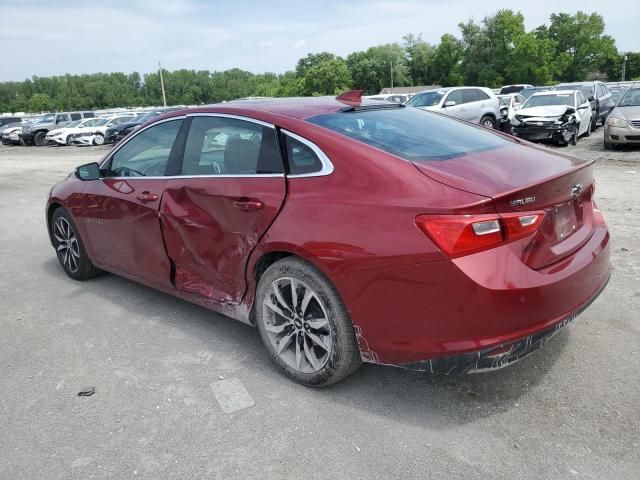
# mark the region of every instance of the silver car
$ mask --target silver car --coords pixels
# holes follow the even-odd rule
[[[604,134],[604,145],[605,149],[612,149],[614,145],[631,144],[640,145],[640,84],[636,84],[626,91],[616,106],[611,112],[605,121]]]
[[[482,87],[449,87],[437,89],[426,90],[417,94],[408,101],[406,105],[428,110],[435,111],[471,122],[478,123],[489,128],[495,128],[500,117],[500,102],[492,90]]]

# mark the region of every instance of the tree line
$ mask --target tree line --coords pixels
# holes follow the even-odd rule
[[[406,34],[402,42],[373,46],[365,51],[357,51],[343,58],[328,52],[309,54],[297,62],[295,69],[281,74],[271,73],[256,74],[236,68],[224,71],[190,70],[162,71],[168,105],[206,104],[250,96],[288,96],[336,94],[352,88],[362,89],[368,95],[390,86],[392,70],[394,86],[421,85],[453,86],[466,84],[493,87],[515,83],[542,85],[563,81],[582,81],[595,74],[605,76],[612,81],[621,79],[623,54],[618,51],[613,38],[604,34],[605,24],[602,15],[579,12],[574,15],[564,13],[552,14],[548,23],[527,32],[522,14],[511,10],[502,10],[478,22],[471,20],[459,24],[460,37],[445,33],[436,46],[423,40],[421,35]],[[162,100],[159,73],[140,74],[136,72],[128,74],[118,72],[33,78],[20,82],[0,82],[0,112],[69,110],[158,105]],[[640,77],[640,52],[627,52],[626,79]]]

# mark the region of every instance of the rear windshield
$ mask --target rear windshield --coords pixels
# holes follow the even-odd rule
[[[448,117],[431,112],[409,107],[394,109],[364,110],[325,114],[309,118],[308,121],[410,161],[441,161],[472,153],[491,150],[510,145],[509,141],[481,127],[474,127]]]

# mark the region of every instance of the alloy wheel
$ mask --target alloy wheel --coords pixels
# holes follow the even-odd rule
[[[63,266],[73,273],[77,272],[79,268],[80,256],[80,250],[78,240],[74,230],[69,221],[62,217],[60,217],[55,220],[53,231],[53,235],[57,243],[56,247],[56,251],[60,261]]]
[[[326,364],[331,354],[334,342],[333,334],[325,307],[317,294],[306,284],[300,280],[289,277],[281,277],[272,282],[263,302],[264,329],[271,344],[278,357],[291,368],[301,373],[312,374],[321,370]]]
[[[103,136],[99,134],[97,136],[96,134],[93,141],[94,145],[103,145],[104,143],[104,136]]]

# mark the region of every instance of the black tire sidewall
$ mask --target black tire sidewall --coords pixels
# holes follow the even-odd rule
[[[488,128],[495,129],[496,127],[496,123],[494,119],[490,116],[488,115],[486,115],[481,118],[480,123],[483,127]],[[484,124],[487,120],[491,121],[491,127],[484,125]]]
[[[307,386],[316,387],[326,386],[337,382],[352,373],[361,363],[360,355],[355,337],[352,324],[345,307],[335,288],[325,276],[314,266],[300,259],[289,257],[274,263],[264,273],[260,279],[256,293],[254,308],[256,323],[263,342],[271,358],[284,374],[295,381]],[[292,277],[305,283],[311,288],[324,304],[333,338],[332,350],[325,366],[318,373],[308,374],[299,372],[291,368],[278,356],[265,331],[263,317],[263,301],[268,292],[272,281],[282,277]]]
[[[88,257],[84,243],[76,225],[73,219],[67,211],[63,208],[57,208],[52,216],[50,225],[51,233],[51,237],[57,259],[67,275],[74,280],[86,280],[95,276],[97,271]],[[67,266],[63,264],[56,250],[59,244],[53,234],[55,221],[61,217],[68,221],[73,229],[78,242],[80,256],[79,263],[79,267],[77,271],[73,272],[67,268]]]
[[[34,144],[37,146],[42,146],[46,145],[45,139],[46,135],[46,133],[41,131],[37,132],[34,136]]]

